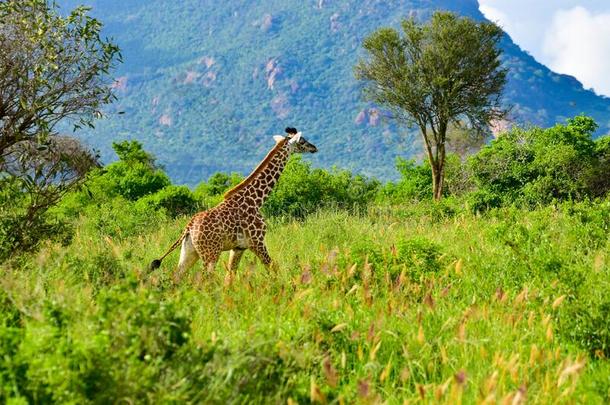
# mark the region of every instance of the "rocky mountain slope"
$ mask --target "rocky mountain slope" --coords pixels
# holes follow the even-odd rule
[[[99,122],[96,129],[82,136],[101,152],[105,160],[112,159],[111,140],[138,138],[154,153],[176,181],[193,185],[217,171],[248,172],[272,145],[271,136],[289,125],[299,128],[321,151],[313,159],[317,165],[347,168],[363,173],[388,178],[394,175],[395,156],[417,156],[420,152],[419,143],[408,136],[405,129],[388,125],[376,109],[361,100],[359,86],[353,77],[353,67],[361,53],[361,42],[366,35],[380,26],[397,26],[406,15],[424,19],[437,9],[446,9],[483,20],[476,0],[266,0],[246,2],[235,0],[216,1],[208,0],[61,0],[60,4],[67,9],[83,3],[92,7],[92,13],[104,22],[106,35],[114,38],[122,48],[125,62],[118,69],[116,87],[119,100],[108,110],[108,118]],[[570,76],[555,74],[517,47],[507,35],[503,42],[504,62],[511,70],[505,94],[506,103],[514,106],[512,116],[517,122],[549,125],[582,112],[592,115],[600,124],[602,132],[608,132],[610,125],[610,99],[598,96]]]

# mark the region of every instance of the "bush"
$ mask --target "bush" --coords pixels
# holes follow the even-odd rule
[[[244,340],[233,341],[193,339],[193,307],[181,301],[198,302],[200,297],[192,300],[180,294],[174,297],[163,296],[159,291],[138,290],[126,282],[97,291],[94,308],[81,307],[75,308],[62,300],[48,298],[39,302],[37,318],[25,317],[20,329],[0,313],[0,347],[6,361],[0,363],[0,400],[7,401],[16,397],[27,403],[113,403],[140,398],[152,402],[184,402],[185,398],[205,403],[226,403],[242,398],[247,402],[263,403],[271,397],[283,398],[294,394],[295,375],[303,369],[287,354],[281,355],[273,340],[257,335]],[[0,291],[0,306],[4,307],[3,295]]]
[[[590,172],[588,181],[590,188],[590,194],[594,197],[602,197],[608,194],[610,190],[610,136],[599,137],[595,142],[595,154],[598,161],[597,165]]]
[[[606,297],[595,297],[590,294],[591,288],[587,291],[581,290],[580,293],[570,299],[570,305],[559,316],[559,330],[566,338],[585,350],[594,358],[610,358],[610,300]]]
[[[573,337],[579,344],[589,352],[592,357],[599,357],[610,358],[610,300],[606,300],[591,312],[591,309],[579,313],[576,319],[576,324],[574,328]]]
[[[122,162],[117,162],[109,164],[104,171],[103,180],[108,186],[105,190],[112,195],[118,195],[130,200],[134,201],[144,196],[152,194],[171,184],[169,177],[164,172],[159,169],[154,169],[143,163],[137,162],[129,164]]]
[[[389,200],[394,203],[405,202],[411,200],[423,200],[432,198],[432,172],[429,163],[426,161],[419,166],[414,159],[408,160],[401,158],[397,158],[396,164],[396,168],[400,175],[400,180],[396,182],[388,182],[382,189],[380,195],[382,201]]]
[[[136,141],[124,141],[117,143],[113,143],[113,148],[117,154],[120,160],[106,166],[102,176],[102,183],[105,183],[104,191],[115,195],[119,195],[127,199],[134,201],[141,197],[154,193],[171,184],[169,177],[159,168],[155,165],[155,161],[154,157],[145,151],[140,143]]]
[[[432,171],[428,160],[417,166],[415,159],[407,160],[401,158],[397,158],[396,167],[401,179],[396,182],[388,182],[382,188],[378,198],[380,202],[402,203],[410,201],[420,201],[432,199]],[[451,195],[458,196],[463,194],[472,188],[469,172],[457,154],[448,154],[446,157],[445,168],[445,186],[442,193],[446,197]]]
[[[469,165],[481,193],[470,197],[479,202],[482,207],[498,204],[498,198],[504,203],[516,202],[531,206],[539,204],[548,204],[554,201],[569,200],[574,199],[579,200],[600,193],[592,183],[593,178],[592,173],[600,169],[600,153],[596,151],[596,144],[591,138],[597,126],[591,118],[580,116],[568,120],[567,125],[560,125],[547,129],[534,128],[526,129],[515,128],[497,138],[475,155],[470,158]]]
[[[404,271],[413,281],[420,281],[423,276],[439,272],[444,264],[444,257],[441,246],[423,237],[414,238],[401,238],[393,245],[383,246],[369,239],[360,240],[351,246],[346,255],[340,258],[339,265],[345,268],[354,263],[362,266],[366,263],[372,266],[374,272],[381,281],[387,272],[393,281]]]
[[[225,192],[239,183],[243,180],[243,176],[236,173],[227,174],[223,173],[216,173],[210,177],[207,182],[203,182],[198,185],[193,193],[196,198],[204,208],[210,208],[222,202]]]
[[[172,301],[160,300],[155,295],[126,292],[116,288],[100,292],[95,317],[87,321],[87,329],[83,332],[73,321],[75,314],[73,310],[60,302],[46,299],[42,306],[40,319],[29,321],[28,327],[31,332],[25,334],[13,361],[27,377],[13,382],[18,394],[30,402],[59,403],[106,403],[118,401],[126,390],[145,399],[147,392],[154,392],[155,384],[169,371],[177,370],[176,362],[183,363],[185,355],[197,356],[197,363],[202,360],[194,347],[186,347],[190,337],[190,321]]]
[[[399,240],[396,245],[399,261],[407,267],[408,271],[415,279],[419,279],[423,275],[439,272],[442,267],[442,262],[441,258],[443,255],[441,246],[423,237],[415,237],[417,238],[403,239]]]
[[[57,208],[57,213],[67,218],[76,217],[89,206],[105,203],[109,203],[116,197],[136,202],[139,198],[153,194],[171,185],[169,177],[159,168],[155,166],[153,157],[144,150],[138,141],[124,141],[112,145],[121,160],[109,164],[103,168],[90,172],[84,185],[81,190],[69,194],[64,197]]]
[[[380,185],[378,181],[369,179],[360,175],[354,175],[348,171],[334,169],[329,171],[322,169],[312,169],[310,163],[302,161],[301,157],[296,155],[289,160],[283,173],[274,189],[262,207],[266,215],[280,215],[301,218],[321,208],[337,208],[358,211],[363,209],[373,200],[377,193]]]
[[[198,201],[188,187],[171,185],[160,190],[153,194],[142,197],[137,201],[137,205],[142,206],[155,211],[163,209],[174,218],[181,215],[191,214],[197,210],[199,206]]]
[[[487,211],[493,208],[499,208],[502,204],[502,197],[499,195],[487,189],[481,189],[468,194],[467,198],[467,202],[468,206],[472,213],[482,213]]]
[[[47,240],[58,241],[65,245],[69,244],[74,232],[67,222],[57,217],[50,211],[32,214],[29,208],[32,204],[31,195],[22,192],[19,184],[20,180],[15,179],[0,181],[0,263],[11,257],[36,250],[42,241]]]
[[[121,238],[137,235],[156,228],[160,222],[163,222],[166,218],[165,212],[148,205],[135,203],[121,197],[117,197],[109,201],[98,204],[88,205],[83,213],[84,220],[83,227],[89,232],[94,235],[107,236]]]

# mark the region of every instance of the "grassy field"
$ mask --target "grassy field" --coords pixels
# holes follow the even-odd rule
[[[302,221],[272,221],[267,239],[270,251],[279,264],[277,272],[267,272],[248,252],[236,274],[226,272],[226,255],[214,274],[201,275],[200,265],[176,287],[170,279],[179,254],[170,255],[159,270],[149,275],[145,267],[176,239],[188,218],[151,225],[140,235],[111,238],[94,230],[84,217],[70,246],[48,245],[36,255],[2,268],[0,300],[0,400],[13,402],[116,403],[251,403],[306,403],[312,401],[334,403],[554,403],[607,403],[610,399],[610,296],[610,258],[609,251],[610,202],[571,204],[528,211],[508,208],[477,216],[428,205],[371,209],[360,217],[336,210],[315,214]]]

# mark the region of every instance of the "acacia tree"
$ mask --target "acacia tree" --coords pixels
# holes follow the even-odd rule
[[[83,7],[76,8],[66,16],[61,15],[55,2],[50,0],[0,0],[0,200],[3,204],[0,210],[0,260],[2,260],[2,248],[20,247],[22,251],[32,247],[45,235],[44,213],[68,191],[82,182],[87,171],[98,163],[96,157],[73,139],[58,136],[56,128],[58,123],[71,122],[76,128],[93,125],[93,121],[100,116],[103,106],[114,100],[109,73],[121,59],[118,47],[110,41],[101,38],[101,22],[87,15],[87,9]]]
[[[363,46],[367,54],[355,67],[356,78],[364,82],[364,97],[392,112],[392,118],[411,126],[416,125],[420,130],[428,159],[432,168],[433,196],[436,201],[442,197],[443,188],[447,131],[451,124],[459,125],[464,124],[479,131],[485,131],[491,121],[504,117],[506,113],[500,102],[501,93],[506,81],[506,70],[500,67],[501,50],[497,46],[504,32],[496,25],[489,22],[479,22],[447,12],[435,12],[428,23],[419,23],[413,19],[407,19],[402,22],[403,35],[393,28],[380,28],[364,40]]]
[[[47,0],[0,0],[0,159],[4,157],[10,147],[21,141],[34,139],[42,143],[52,134],[57,123],[66,119],[73,119],[77,126],[91,126],[94,119],[101,115],[101,108],[114,100],[108,76],[109,71],[120,58],[119,48],[111,42],[100,38],[101,22],[87,15],[87,8],[78,7],[65,17],[61,16],[55,3]]]

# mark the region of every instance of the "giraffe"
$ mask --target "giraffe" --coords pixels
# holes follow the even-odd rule
[[[228,268],[232,271],[236,269],[245,250],[250,249],[268,269],[272,262],[264,242],[266,231],[266,223],[260,211],[261,206],[278,180],[290,155],[294,153],[316,153],[318,148],[309,142],[295,128],[287,127],[285,136],[279,135],[273,136],[276,144],[250,175],[224,195],[224,200],[219,205],[206,211],[200,212],[193,216],[180,236],[162,257],[153,261],[150,266],[151,270],[159,268],[162,260],[182,242],[179,264],[174,274],[174,282],[179,282],[184,272],[190,268],[201,258],[205,269],[209,272],[213,271],[222,251],[230,251]]]

